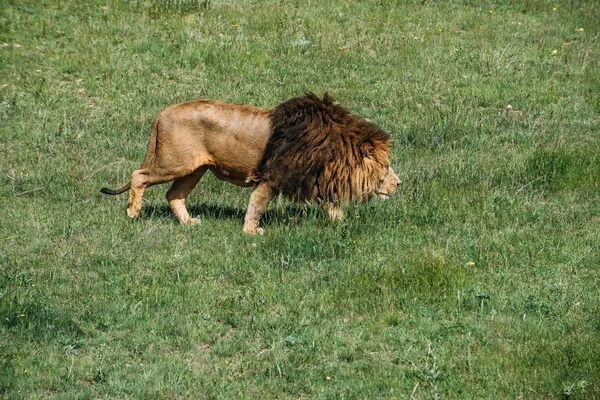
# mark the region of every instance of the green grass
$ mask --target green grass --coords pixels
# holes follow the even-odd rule
[[[600,7],[596,1],[326,1],[133,0],[57,1],[3,0],[0,17],[0,398],[18,398],[600,398]],[[166,185],[147,190],[141,218],[130,222],[125,215],[128,198],[99,195],[99,188],[123,185],[142,160],[153,115],[172,103],[204,97],[268,107],[307,91],[328,92],[348,108],[393,133],[392,165],[404,182],[391,200],[346,209],[348,217],[343,223],[329,224],[314,205],[294,205],[282,199],[272,202],[263,224],[267,234],[256,238],[242,234],[242,219],[251,192],[206,176],[188,199],[192,214],[203,217],[202,227],[180,226],[166,205]]]

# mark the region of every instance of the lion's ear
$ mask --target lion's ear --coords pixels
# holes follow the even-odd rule
[[[364,140],[360,145],[360,152],[362,156],[363,157],[368,158],[372,158],[373,155],[374,157],[374,147],[373,143],[367,140]]]

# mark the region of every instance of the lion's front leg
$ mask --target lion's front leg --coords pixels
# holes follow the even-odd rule
[[[340,205],[340,204],[332,202],[322,202],[321,205],[322,209],[326,212],[328,216],[331,221],[338,221],[343,219],[344,217],[344,213]]]
[[[264,182],[257,185],[252,193],[245,217],[245,221],[243,231],[250,234],[263,234],[263,229],[258,227],[260,221],[265,211],[267,206],[274,195],[274,191],[272,187]]]

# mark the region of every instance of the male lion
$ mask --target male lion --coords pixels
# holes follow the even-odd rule
[[[181,223],[196,223],[200,221],[190,217],[185,206],[185,199],[208,169],[218,178],[244,187],[254,186],[245,218],[243,230],[247,233],[263,233],[258,225],[270,200],[279,192],[296,201],[317,200],[333,221],[344,217],[340,204],[355,201],[365,201],[376,195],[384,199],[393,194],[400,181],[390,166],[388,156],[390,145],[389,134],[362,119],[351,114],[326,94],[322,100],[312,93],[283,103],[272,110],[212,100],[195,100],[174,105],[162,111],[153,121],[148,148],[141,168],[133,172],[131,182],[117,190],[101,189],[102,193],[116,195],[131,189],[127,215],[132,219],[140,213],[144,189],[156,184],[174,181],[166,196],[171,208]]]

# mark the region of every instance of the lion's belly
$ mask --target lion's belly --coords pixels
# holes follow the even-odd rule
[[[225,167],[217,165],[218,166],[210,166],[209,168],[212,173],[219,179],[223,181],[229,182],[238,186],[245,187],[253,186],[253,182],[246,182],[250,171],[232,169]]]

